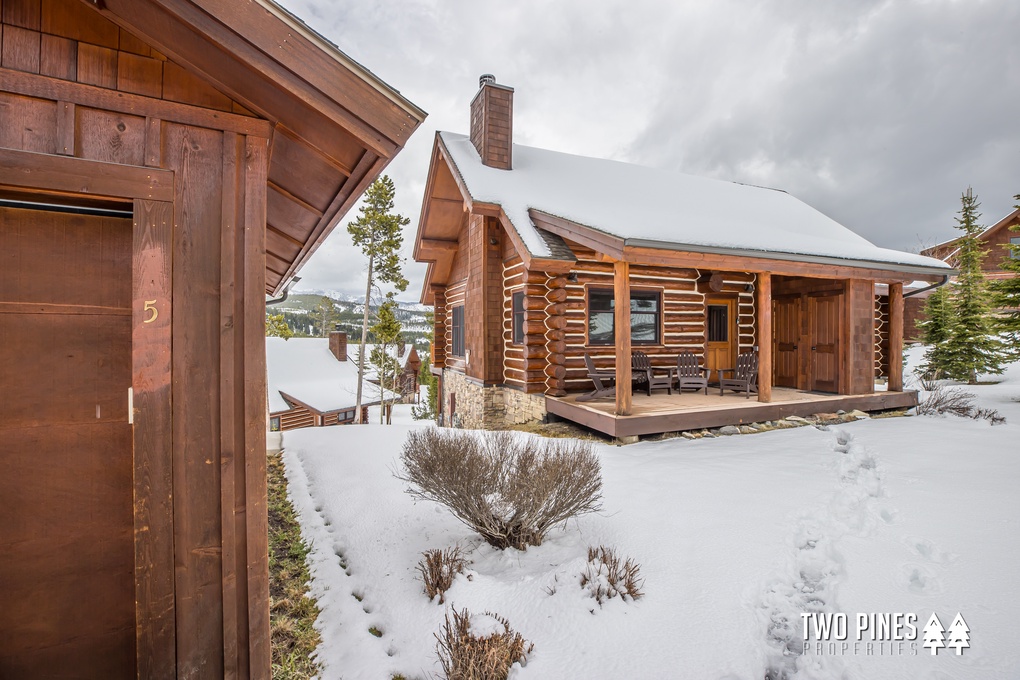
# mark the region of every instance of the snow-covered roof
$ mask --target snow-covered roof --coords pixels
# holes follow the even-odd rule
[[[402,352],[398,354],[396,345],[392,345],[387,349],[390,355],[395,357],[401,368],[406,367],[411,351],[416,347],[411,343],[406,343],[403,348]],[[376,346],[375,344],[369,343],[365,345],[366,355],[366,377],[370,380],[377,380],[377,371],[367,363]],[[348,345],[349,358],[356,364],[359,358],[360,345]]]
[[[783,191],[660,170],[616,161],[585,157],[513,144],[513,169],[508,171],[485,166],[467,135],[440,131],[440,137],[473,201],[500,205],[531,254],[540,257],[554,257],[547,242],[531,220],[528,210],[537,210],[625,240],[629,244],[687,246],[787,254],[946,269],[948,264],[930,257],[881,248]]]
[[[330,351],[327,338],[294,338],[286,339],[269,336],[266,340],[269,403],[270,413],[289,410],[291,407],[280,393],[284,393],[321,412],[325,412],[354,407],[357,393],[357,355],[352,353],[358,345],[348,345],[348,360],[340,363]],[[363,400],[365,404],[379,401],[379,387],[365,384]],[[388,392],[387,398],[399,398],[399,396]]]

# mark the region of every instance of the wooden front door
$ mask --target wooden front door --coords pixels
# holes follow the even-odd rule
[[[132,433],[128,420],[128,389],[132,381],[132,223],[130,219],[0,207],[0,404],[0,668],[0,677],[127,678],[136,677]]]
[[[706,310],[706,365],[711,371],[711,379],[715,380],[717,376],[717,369],[735,368],[736,364],[737,348],[737,334],[736,301],[733,297],[720,297],[708,296]]]
[[[835,393],[839,391],[839,358],[840,312],[842,295],[835,293],[822,293],[808,295],[808,322],[810,350],[809,371],[809,390]]]
[[[773,386],[799,389],[801,382],[800,378],[801,308],[801,299],[799,295],[776,296],[773,301],[773,345],[774,369]]]

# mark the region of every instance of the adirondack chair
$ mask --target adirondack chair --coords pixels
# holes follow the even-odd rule
[[[739,354],[736,369],[720,370],[720,395],[723,395],[726,389],[739,392],[744,392],[747,399],[753,393],[757,394],[758,355],[756,351]],[[732,377],[726,378],[723,373],[733,373]]]
[[[588,377],[593,381],[595,387],[594,391],[577,397],[575,401],[585,401],[615,396],[615,372],[611,370],[604,370],[600,371],[595,367],[594,363],[589,354],[585,353],[584,358],[588,373]],[[603,381],[612,381],[614,384],[604,384]]]
[[[699,358],[692,352],[686,351],[679,354],[677,358],[677,372],[678,390],[681,394],[685,388],[703,389],[707,396],[709,369],[701,365]]]
[[[651,396],[652,389],[666,388],[669,394],[672,394],[672,384],[674,380],[673,376],[676,369],[672,368],[653,367],[649,358],[644,352],[634,351],[631,358],[632,374],[636,381],[646,385],[648,396]]]

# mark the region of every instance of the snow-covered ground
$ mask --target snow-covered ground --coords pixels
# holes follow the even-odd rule
[[[423,550],[461,545],[473,562],[448,593],[448,606],[500,613],[536,647],[523,668],[514,668],[513,679],[606,678],[763,678],[768,669],[791,678],[1020,678],[1020,650],[1014,629],[1020,602],[1020,365],[1013,365],[1001,384],[973,387],[981,405],[998,409],[1009,421],[1001,426],[958,418],[914,417],[868,420],[821,429],[811,427],[713,439],[652,441],[624,447],[599,446],[604,482],[604,509],[554,532],[540,548],[499,552],[482,543],[441,506],[412,500],[392,474],[407,430],[420,426],[399,406],[392,426],[336,427],[286,432],[284,443],[290,491],[311,547],[312,591],[320,603],[324,678],[426,677],[437,671],[434,634],[441,628],[445,607],[426,599],[414,568]],[[645,596],[633,603],[613,599],[600,608],[578,585],[588,545],[608,545],[641,563]],[[880,644],[867,636],[855,647],[857,615],[899,613],[916,615],[917,639]],[[921,630],[935,612],[946,629],[960,612],[970,629],[970,648],[929,653]],[[847,641],[811,642],[803,654],[802,612],[846,613],[849,626]],[[916,367],[920,355],[913,351],[907,365]]]

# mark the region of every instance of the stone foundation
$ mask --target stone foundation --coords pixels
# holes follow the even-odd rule
[[[467,378],[464,374],[447,369],[443,371],[441,402],[443,413],[442,426],[472,429],[499,429],[518,424],[540,421],[546,417],[545,396],[541,394],[527,394],[522,391],[501,386],[485,387]],[[455,395],[456,408],[451,418],[450,412],[450,395]]]

